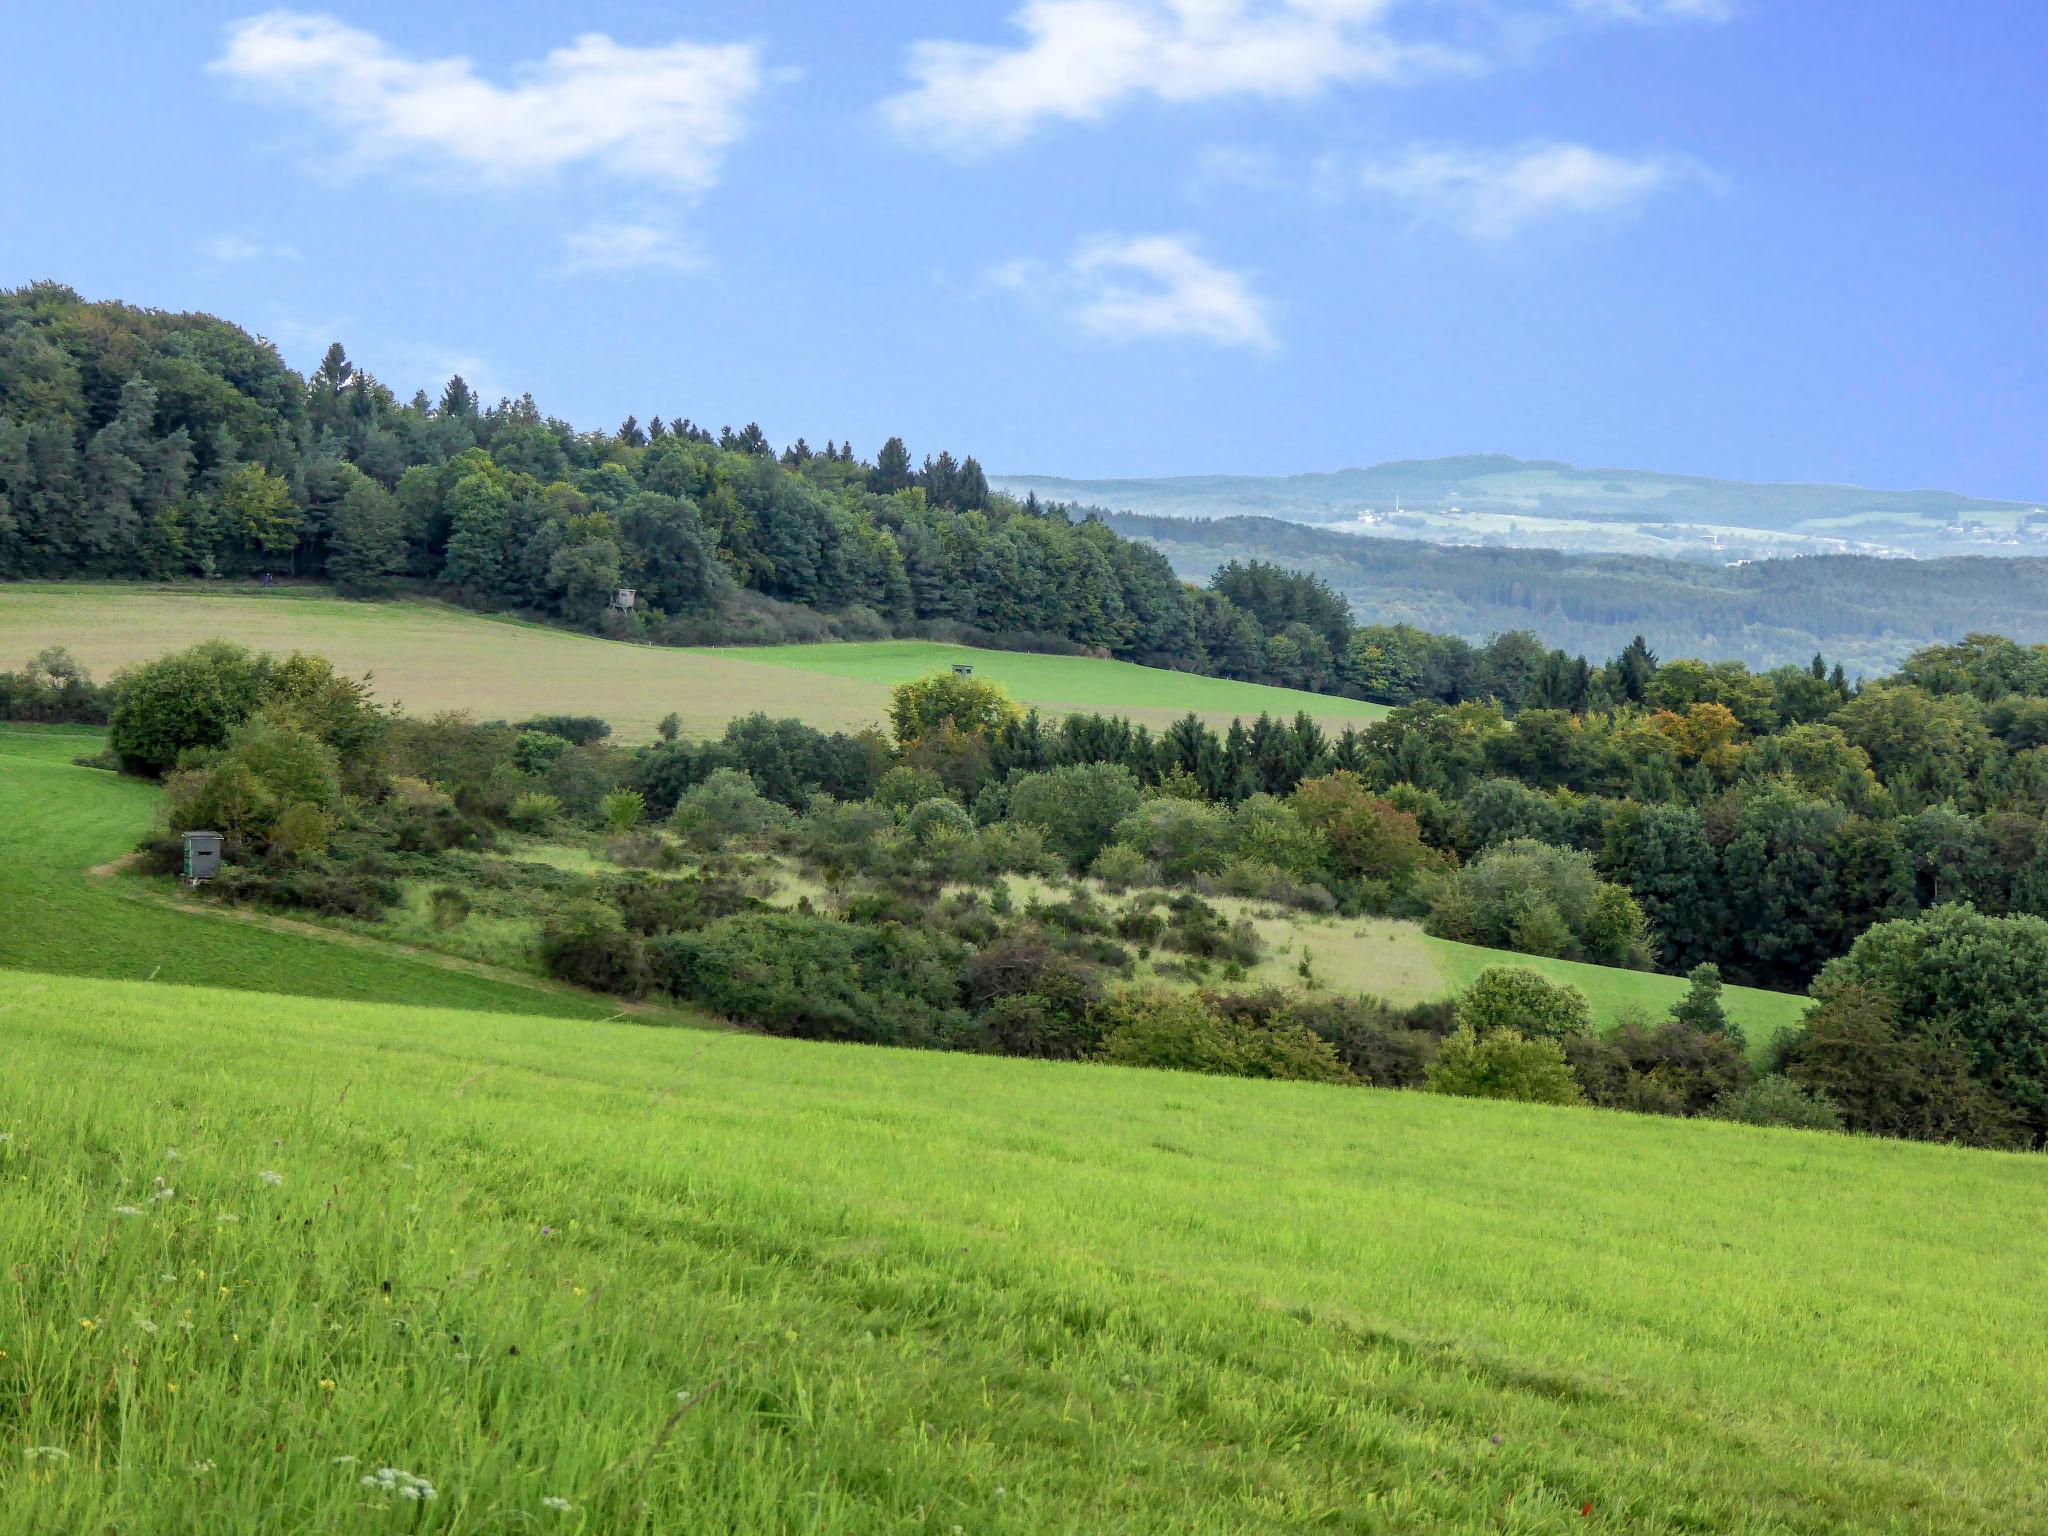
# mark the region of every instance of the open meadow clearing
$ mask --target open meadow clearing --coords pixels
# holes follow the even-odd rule
[[[1719,1124],[1238,1080],[5,973],[0,1002],[10,1061],[0,1127],[0,1389],[11,1453],[0,1461],[0,1530],[306,1529],[937,1532],[1260,1531],[2002,1533],[2041,1529],[2048,1318],[2021,1303],[2048,1260],[2039,1159]]]
[[[716,736],[733,716],[758,711],[827,728],[854,730],[885,723],[891,685],[966,660],[1020,701],[1055,715],[1076,711],[1111,711],[1159,728],[1192,710],[1217,725],[1239,715],[1312,713],[1333,729],[1379,717],[1387,710],[1367,703],[1104,660],[991,651],[919,641],[683,650],[625,643],[423,601],[358,602],[306,587],[37,583],[0,586],[0,668],[11,667],[46,645],[65,645],[102,681],[117,668],[215,637],[279,653],[299,650],[322,654],[347,673],[372,676],[377,697],[420,715],[453,708],[512,718],[555,712],[598,715],[626,740],[649,739],[660,719],[674,711],[689,736]]]

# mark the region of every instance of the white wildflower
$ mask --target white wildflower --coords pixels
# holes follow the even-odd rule
[[[258,1175],[259,1179],[267,1184],[274,1186],[280,1185],[285,1181],[282,1174],[270,1170],[261,1170]]]
[[[575,1507],[568,1499],[553,1495],[543,1496],[541,1502],[543,1507],[549,1510],[561,1513],[572,1513]]]
[[[357,1457],[350,1455],[340,1455],[333,1458],[333,1464],[339,1466],[351,1466],[357,1463]]]
[[[25,1456],[32,1461],[63,1461],[69,1459],[69,1452],[60,1447],[45,1445],[25,1447]]]
[[[361,1485],[414,1502],[431,1501],[437,1497],[437,1491],[429,1481],[409,1472],[389,1466],[382,1466],[374,1473],[365,1475],[358,1480]]]
[[[155,1181],[155,1186],[149,1197],[152,1202],[167,1200],[175,1197],[176,1191],[159,1175]]]
[[[169,1161],[176,1161],[181,1160],[182,1153],[176,1147],[166,1149],[165,1157]]]
[[[115,1214],[126,1217],[138,1217],[144,1214],[143,1210],[139,1207],[126,1204],[122,1204],[114,1207]]]
[[[216,1464],[211,1458],[189,1462],[189,1470],[194,1477],[203,1477],[215,1469]]]
[[[158,1325],[145,1317],[137,1316],[133,1320],[136,1327],[146,1334],[154,1335],[158,1331]]]
[[[239,1216],[233,1213],[223,1212],[217,1214],[217,1223],[224,1224],[231,1224],[239,1222]]]

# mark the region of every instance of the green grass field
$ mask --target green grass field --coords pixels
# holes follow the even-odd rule
[[[1685,978],[1477,947],[1427,936],[1416,923],[1374,918],[1310,918],[1289,916],[1253,919],[1269,951],[1252,973],[1255,980],[1278,985],[1299,985],[1297,966],[1304,949],[1310,956],[1314,975],[1323,986],[1340,993],[1374,995],[1395,1003],[1429,1002],[1465,990],[1488,966],[1531,966],[1553,980],[1569,983],[1585,993],[1598,1028],[1612,1024],[1625,1009],[1642,1009],[1660,1020],[1687,989]],[[1810,1001],[1806,996],[1731,985],[1723,990],[1723,1004],[1731,1020],[1743,1028],[1753,1057],[1760,1058],[1769,1040],[1798,1021]],[[1230,915],[1266,908],[1224,899],[1217,904]]]
[[[820,676],[888,686],[958,664],[973,665],[976,677],[996,681],[1016,698],[1057,712],[1162,713],[1177,717],[1192,711],[1212,719],[1264,712],[1290,718],[1299,711],[1338,725],[1382,718],[1390,711],[1381,705],[1106,660],[986,650],[921,641],[706,649],[701,654],[768,664]]]
[[[886,722],[890,686],[960,659],[1009,687],[1015,698],[1055,714],[1084,710],[1114,711],[1158,727],[1193,709],[1215,724],[1241,714],[1309,712],[1334,728],[1383,715],[1381,706],[1108,661],[975,650],[921,642],[684,650],[626,644],[423,601],[354,602],[311,588],[212,587],[196,585],[0,583],[0,667],[12,668],[45,645],[65,644],[102,680],[116,668],[206,639],[224,638],[271,651],[305,650],[325,655],[346,672],[372,675],[377,696],[417,714],[461,708],[486,718],[562,712],[600,715],[628,740],[649,738],[660,719],[674,711],[692,736],[717,735],[733,715],[758,710],[828,728],[857,729]]]
[[[0,981],[9,1062],[1,1120],[0,1531],[304,1530],[946,1533],[1234,1532],[2017,1533],[2046,1527],[2048,1315],[2026,1302],[2048,1260],[2039,1159],[1734,1126],[1383,1093],[8,973]],[[430,1503],[363,1484],[388,1465],[432,1484]]]
[[[0,727],[0,967],[324,997],[407,1001],[451,1007],[595,1017],[615,1012],[614,1005],[570,990],[451,968],[434,957],[353,945],[218,909],[181,910],[165,893],[166,883],[113,873],[89,873],[126,857],[154,822],[159,792],[148,784],[72,764],[73,756],[98,750],[103,738],[92,732],[57,727]]]

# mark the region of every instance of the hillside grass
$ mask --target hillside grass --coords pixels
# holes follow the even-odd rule
[[[1264,712],[1290,718],[1299,711],[1337,726],[1367,722],[1389,714],[1388,706],[1103,659],[1000,651],[922,641],[897,641],[707,649],[702,654],[766,664],[887,687],[959,664],[973,665],[976,677],[1000,683],[1013,697],[1055,713],[1088,712],[1180,716],[1191,711],[1214,720]]]
[[[1260,1532],[2007,1533],[2044,1528],[2048,1314],[2026,1303],[2048,1258],[2039,1159],[1833,1136],[1432,1097],[19,974],[0,974],[9,1067],[1,1120],[0,1531],[360,1529],[931,1533]],[[386,1465],[426,1479],[438,1497],[416,1504],[362,1483]]]
[[[595,714],[608,720],[620,739],[643,740],[673,711],[690,737],[716,736],[734,716],[760,711],[834,730],[885,725],[892,684],[963,659],[1007,686],[1018,700],[1058,716],[1077,710],[1110,710],[1160,728],[1192,709],[1218,726],[1241,714],[1310,712],[1331,727],[1384,715],[1382,706],[1105,660],[1029,655],[916,642],[682,649],[630,644],[422,600],[351,601],[319,587],[118,583],[0,583],[0,667],[11,668],[47,644],[67,645],[102,681],[118,667],[218,637],[272,651],[304,650],[326,656],[347,673],[371,676],[376,697],[417,714],[464,709],[481,718],[522,718],[545,713]]]
[[[0,967],[110,978],[196,984],[303,996],[416,1002],[458,1008],[599,1017],[617,1011],[610,1001],[516,977],[478,974],[425,955],[358,945],[242,912],[178,900],[165,880],[146,880],[108,868],[127,857],[155,822],[160,791],[144,782],[73,764],[72,758],[101,749],[103,736],[81,728],[0,726]]]

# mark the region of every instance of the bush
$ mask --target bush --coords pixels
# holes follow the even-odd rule
[[[287,858],[302,859],[326,853],[333,831],[333,823],[327,812],[316,805],[300,802],[286,807],[273,824],[269,836],[269,845],[274,852]]]
[[[543,923],[539,944],[541,962],[551,977],[599,991],[635,996],[647,987],[647,963],[637,939],[626,931],[620,912],[605,903],[589,900],[572,900],[548,915]]]
[[[1339,772],[1299,784],[1291,801],[1297,815],[1329,843],[1332,867],[1345,878],[1379,881],[1398,891],[1437,859],[1423,842],[1417,818],[1371,793],[1355,773]]]
[[[731,1018],[779,1034],[803,1038],[956,1049],[975,1042],[971,1021],[959,1002],[966,950],[950,939],[893,925],[875,927],[794,913],[743,913],[713,921],[698,933],[666,941],[664,986]]]
[[[1832,1131],[1842,1129],[1842,1114],[1826,1096],[1813,1093],[1785,1074],[1771,1074],[1716,1101],[1708,1112],[1713,1118],[1753,1125]]]
[[[435,888],[429,894],[429,913],[431,922],[436,929],[445,930],[460,926],[471,915],[472,907],[468,894],[456,887],[443,885]]]
[[[605,826],[614,833],[622,834],[630,831],[639,825],[644,815],[646,806],[644,797],[638,792],[628,789],[618,789],[604,796],[601,802],[601,810]]]
[[[1521,839],[1501,844],[1445,879],[1431,905],[1426,927],[1437,936],[1477,945],[1646,969],[1653,955],[1647,922],[1633,897],[1620,887],[1600,880],[1589,854]]]
[[[879,777],[872,799],[894,810],[906,810],[924,801],[943,796],[945,792],[944,783],[936,773],[904,765],[890,768]]]
[[[258,869],[225,866],[212,887],[214,894],[227,901],[248,902],[328,916],[374,918],[400,901],[403,893],[395,882],[365,871],[291,865],[276,865]]]
[[[113,701],[109,715],[109,744],[129,771],[160,777],[170,771],[186,751],[218,747],[259,708],[270,667],[270,658],[226,642],[212,640],[122,671],[112,682]]]
[[[1587,1098],[1598,1106],[1643,1112],[1687,1116],[1704,1114],[1720,1100],[1747,1087],[1751,1072],[1739,1046],[1719,1032],[1704,1033],[1673,1019],[1654,1024],[1638,1013],[1596,1038],[1581,1037],[1565,1043],[1565,1050]]]
[[[1894,1006],[1893,1024],[1899,1032],[1951,1040],[1960,1048],[1973,1078],[2022,1111],[2037,1143],[2048,1138],[2048,919],[2030,916],[1990,917],[1965,906],[1943,905],[1916,919],[1881,923],[1863,932],[1846,954],[1828,963],[1814,989],[1822,998],[1847,986],[1869,987],[1885,994]]]
[[[1331,996],[1301,997],[1270,987],[1255,992],[1204,994],[1210,1005],[1227,1018],[1267,1023],[1284,1016],[1298,1022],[1325,1040],[1348,1071],[1364,1083],[1381,1088],[1420,1088],[1440,1038],[1451,1029],[1450,1008],[1441,1002],[1397,1008],[1372,998]]]
[[[1688,972],[1688,990],[1672,1008],[1672,1019],[1702,1033],[1717,1033],[1725,1036],[1738,1047],[1746,1046],[1746,1037],[1740,1026],[1730,1020],[1721,1001],[1722,983],[1720,969],[1711,962],[1703,962]]]
[[[1114,867],[1134,871],[1151,864],[1168,881],[1185,885],[1201,874],[1219,871],[1229,854],[1232,830],[1228,813],[1215,805],[1174,799],[1149,799],[1122,820],[1114,830],[1115,844],[1097,858],[1094,873],[1103,879],[1103,861],[1117,855]],[[1134,874],[1126,883],[1136,883],[1141,877]]]
[[[1532,1039],[1564,1040],[1588,1032],[1591,1022],[1590,1008],[1584,995],[1576,987],[1551,981],[1530,967],[1490,967],[1479,974],[1472,986],[1455,1001],[1457,1026],[1481,1036],[1504,1029]]]
[[[1348,1082],[1352,1078],[1327,1042],[1284,1014],[1265,1024],[1223,1017],[1198,997],[1177,993],[1129,991],[1107,1000],[1096,1012],[1104,1034],[1097,1059],[1111,1064],[1180,1070],[1216,1075],[1329,1082]]]
[[[1140,805],[1141,793],[1135,780],[1121,764],[1087,763],[1023,775],[1011,785],[1008,796],[1008,820],[1041,828],[1046,842],[1076,872],[1085,870],[1111,841],[1118,826]]]
[[[1125,843],[1118,843],[1104,849],[1095,861],[1091,871],[1094,878],[1113,891],[1125,891],[1137,886],[1157,883],[1159,874],[1138,849]]]
[[[526,792],[515,797],[508,808],[506,815],[507,822],[517,830],[531,834],[543,833],[559,819],[562,804],[555,796],[538,792]]]
[[[759,839],[789,822],[788,809],[762,796],[747,773],[723,768],[680,797],[670,819],[670,828],[689,846],[706,852],[729,843],[743,843]]]
[[[905,746],[946,723],[989,740],[1021,713],[1000,685],[987,680],[960,676],[949,669],[897,685],[891,692],[890,718],[898,743]]]
[[[556,737],[573,745],[586,745],[607,739],[611,734],[611,726],[600,717],[555,714],[535,717],[518,723],[517,729],[526,732],[537,732]]]
[[[65,647],[53,646],[36,653],[19,672],[0,672],[0,720],[39,723],[106,724],[108,716],[109,692],[94,685],[88,672]]]
[[[1863,985],[1837,984],[1808,1012],[1801,1027],[1778,1042],[1784,1073],[1799,1085],[1836,1105],[1846,1129],[1869,1134],[1997,1148],[2025,1146],[2032,1139],[2018,1110],[1972,1076],[1970,1057],[1960,1041],[1945,1032],[1904,1031],[1899,1027],[1897,1005],[1888,993]]]
[[[572,745],[565,737],[552,733],[529,729],[521,731],[512,743],[512,761],[522,772],[532,775],[543,775]]]
[[[1583,1099],[1561,1046],[1554,1038],[1529,1039],[1510,1028],[1495,1028],[1482,1035],[1463,1025],[1440,1045],[1437,1055],[1424,1072],[1428,1090],[1454,1096],[1562,1105],[1582,1103]]]
[[[737,882],[705,877],[654,879],[619,879],[611,891],[626,928],[645,937],[667,932],[692,932],[719,918],[747,911],[762,910],[763,903],[749,896]]]

